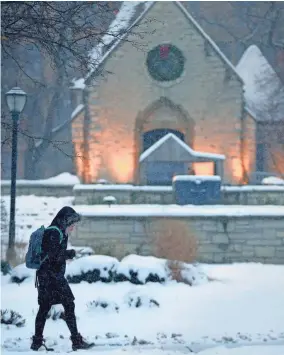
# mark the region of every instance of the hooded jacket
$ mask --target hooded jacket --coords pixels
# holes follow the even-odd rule
[[[75,254],[74,250],[67,250],[68,236],[66,233],[66,228],[80,221],[80,216],[72,207],[63,207],[57,214],[49,226],[54,226],[60,229],[63,235],[63,238],[60,244],[60,233],[56,230],[45,230],[42,241],[42,255],[43,257],[47,255],[48,257],[42,264],[37,273],[38,285],[38,299],[39,303],[59,304],[68,302],[74,300],[74,297],[67,281],[64,276],[66,268],[66,260],[73,258]]]

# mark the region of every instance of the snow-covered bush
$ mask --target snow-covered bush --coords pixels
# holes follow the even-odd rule
[[[66,276],[67,280],[71,283],[80,283],[81,281],[85,281],[89,283],[93,283],[98,281],[107,282],[112,282],[114,273],[119,262],[117,259],[109,256],[101,255],[93,255],[89,256],[83,257],[74,261],[67,265],[66,272]]]
[[[108,300],[102,299],[96,299],[98,300],[94,300],[88,303],[87,304],[87,308],[90,310],[95,310],[111,312],[119,312],[119,306],[114,302]]]
[[[201,284],[208,282],[208,278],[203,271],[199,268],[197,264],[189,264],[177,261],[173,261],[169,260],[166,262],[166,266],[168,277],[168,279],[188,284],[188,285],[193,286]]]
[[[12,325],[14,325],[18,327],[21,327],[25,325],[25,319],[18,313],[12,310],[7,310],[1,310],[1,324]]]
[[[4,275],[10,274],[12,271],[12,269],[10,265],[7,261],[1,260],[1,273]]]
[[[129,255],[122,259],[118,266],[117,265],[116,273],[114,277],[114,281],[118,282],[125,281],[129,281],[134,284],[144,284],[148,282],[165,282],[167,275],[165,265],[165,260],[156,258],[151,256],[147,256]]]
[[[51,319],[55,321],[59,319],[61,319],[65,320],[65,313],[63,307],[60,305],[54,305],[56,306],[52,306],[47,316],[47,319]]]
[[[154,299],[153,299],[146,295],[140,294],[137,292],[131,292],[127,295],[126,296],[125,301],[130,308],[135,308],[146,307],[148,308],[159,307],[159,303]]]
[[[25,280],[30,278],[34,278],[35,276],[35,271],[31,269],[28,269],[25,264],[21,264],[12,269],[11,276],[11,282],[16,283],[21,283]]]

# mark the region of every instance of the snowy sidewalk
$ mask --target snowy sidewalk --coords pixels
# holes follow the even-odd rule
[[[263,345],[261,346],[247,346],[235,348],[219,347],[211,348],[197,353],[200,355],[284,355],[284,345]],[[149,350],[141,349],[134,349],[124,348],[120,349],[109,350],[111,349],[99,350],[93,349],[83,353],[94,353],[97,355],[141,355],[139,354],[148,355],[180,355],[185,354],[190,352],[182,351],[167,350],[159,349],[153,349]],[[9,355],[19,355],[19,352],[7,351],[3,351],[2,354]],[[27,355],[34,355],[34,351],[25,351],[24,354]]]

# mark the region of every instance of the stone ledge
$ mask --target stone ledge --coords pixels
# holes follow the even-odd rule
[[[115,197],[118,204],[161,204],[166,205],[175,203],[175,199],[173,190],[171,186],[167,187],[142,186],[126,185],[106,185],[95,184],[91,185],[74,185],[74,193],[75,199],[74,204],[87,204],[94,205],[103,203],[103,198],[110,195]],[[229,205],[275,205],[284,206],[284,187],[274,186],[222,186],[221,199],[220,204]]]

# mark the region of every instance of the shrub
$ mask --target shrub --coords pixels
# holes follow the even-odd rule
[[[81,281],[85,281],[89,283],[93,283],[99,281],[107,283],[112,281],[113,279],[116,266],[119,263],[117,259],[115,258],[103,255],[93,255],[91,256],[87,256],[73,261],[67,265],[66,276],[68,282],[73,283],[80,283]]]
[[[31,278],[35,276],[35,271],[31,269],[28,269],[25,264],[21,264],[12,269],[11,276],[11,282],[16,283],[21,283],[25,280]]]
[[[92,301],[86,304],[89,310],[101,310],[113,312],[119,312],[119,306],[115,303],[111,301],[107,300],[100,299]]]
[[[117,282],[128,281],[132,283],[137,285],[144,284],[148,282],[164,282],[166,279],[165,261],[156,258],[151,256],[128,255],[127,257],[123,258],[116,268],[116,272],[114,277],[114,281]]]
[[[149,308],[158,307],[160,306],[158,302],[154,299],[147,297],[149,296],[141,295],[129,295],[127,301],[128,306],[131,308],[136,308],[145,307]]]
[[[25,325],[25,319],[18,313],[12,310],[7,310],[1,310],[1,324],[12,325],[14,325],[18,327],[21,327]]]
[[[166,263],[166,267],[168,272],[168,276],[171,280],[175,280],[175,281],[184,283],[189,285],[192,286],[208,282],[208,278],[207,277],[196,265],[188,264],[179,261],[175,261],[169,260]]]
[[[157,228],[158,232],[152,233],[152,236],[154,247],[155,256],[159,258],[165,258],[163,259],[182,261],[182,262],[191,263],[195,260],[197,251],[197,246],[196,239],[193,233],[189,228],[185,221],[179,220],[169,220],[163,219],[158,221]]]
[[[7,261],[1,260],[1,273],[4,275],[11,274],[12,270],[11,266],[10,265]]]

